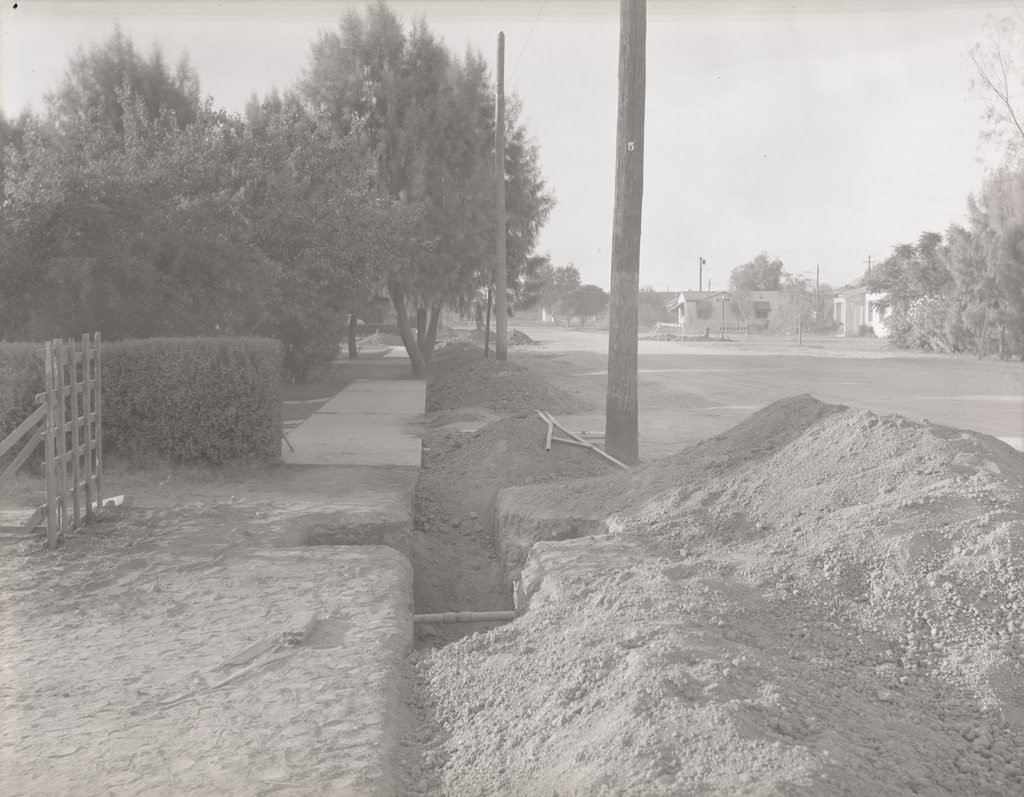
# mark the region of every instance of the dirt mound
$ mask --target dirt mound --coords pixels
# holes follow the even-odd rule
[[[601,498],[613,483],[594,478],[576,485],[568,501],[621,507],[616,534],[535,544],[523,574],[530,610],[514,624],[418,655],[417,672],[424,685],[423,706],[445,730],[421,765],[450,794],[485,793],[644,794],[1009,794],[1024,792],[1024,457],[991,437],[826,405],[800,397],[775,404],[734,429],[637,475],[631,492]]]
[[[700,442],[670,457],[649,463],[626,474],[617,470],[601,477],[530,489],[528,502],[531,506],[559,508],[569,517],[585,517],[602,518],[640,508],[657,495],[683,485],[696,489],[714,475],[770,455],[800,436],[824,418],[848,409],[841,405],[826,404],[807,394],[775,401],[724,433]]]
[[[517,329],[513,329],[509,331],[507,338],[507,344],[511,346],[537,345],[537,341],[534,340],[525,333]],[[474,330],[468,334],[468,339],[472,342],[481,345],[485,344],[485,332],[482,330]],[[495,337],[493,332],[490,337],[490,344],[493,349]]]
[[[578,399],[533,374],[528,370],[512,362],[500,362],[492,357],[484,358],[481,349],[469,343],[457,342],[448,344],[436,352],[431,365],[428,383],[426,406],[427,412],[464,407],[481,407],[509,415],[522,411],[540,409],[557,414],[580,412],[586,408]]]

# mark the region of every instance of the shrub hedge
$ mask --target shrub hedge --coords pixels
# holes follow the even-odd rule
[[[276,459],[280,454],[282,345],[276,340],[259,338],[154,338],[102,344],[104,450],[135,462],[166,460],[174,462],[218,464],[233,460]],[[0,344],[0,437],[15,426],[34,409],[33,396],[44,389],[42,359],[36,352],[42,346],[34,344]]]
[[[37,352],[42,346],[36,343],[0,343],[0,441],[4,438],[36,409],[35,395],[44,389],[43,359]],[[16,456],[23,446],[23,441],[0,460],[0,470]],[[37,454],[34,459],[39,460],[42,454]]]

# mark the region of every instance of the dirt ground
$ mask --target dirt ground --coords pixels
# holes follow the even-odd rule
[[[122,482],[136,505],[107,515],[70,537],[54,554],[43,550],[38,540],[6,537],[0,555],[0,789],[10,795],[123,794],[300,794],[393,792],[395,772],[384,764],[399,735],[381,719],[399,716],[401,664],[411,636],[411,566],[392,546],[318,544],[324,529],[337,525],[329,491],[339,477],[328,468],[272,468],[247,480],[194,482],[191,474],[169,473],[164,484]],[[240,664],[218,668],[229,656],[260,640],[280,636],[295,625],[295,616],[312,610],[320,619],[304,643],[258,654],[247,673]],[[375,479],[362,473],[370,490]]]
[[[159,484],[126,488],[137,504],[76,536],[57,554],[42,554],[36,541],[6,541],[0,549],[0,768],[6,792],[17,794],[159,793],[517,795],[1009,795],[1024,791],[1024,455],[986,435],[786,393],[766,401],[751,374],[721,371],[732,394],[750,394],[740,409],[716,409],[706,385],[683,390],[653,374],[646,400],[660,404],[661,448],[636,470],[624,474],[590,451],[558,442],[545,452],[546,427],[534,410],[550,411],[574,431],[596,428],[604,393],[589,356],[555,351],[542,341],[516,349],[509,364],[485,359],[464,341],[438,352],[431,373],[410,553],[414,570],[389,546],[312,546],[330,519],[329,482],[316,483],[311,470],[278,467],[243,479],[182,477],[169,471]],[[283,629],[311,605],[324,616],[313,638],[221,688],[214,668],[235,650]],[[515,582],[522,615],[510,624],[418,626],[411,656],[396,617],[408,611],[410,578],[417,612],[511,609]],[[292,397],[296,414],[322,398],[318,392]],[[390,712],[401,719],[402,734],[371,719]],[[398,759],[398,771],[373,771],[385,751]],[[356,679],[352,666],[381,669],[372,684]]]
[[[404,745],[405,792],[432,794],[597,794],[1004,795],[1024,792],[1024,455],[985,435],[820,402],[806,395],[777,401],[729,431],[626,474],[609,471],[582,449],[558,468],[546,469],[542,423],[529,417],[499,419],[467,439],[447,429],[421,478],[422,536],[434,536],[449,565],[435,559],[433,574],[456,597],[502,597],[520,562],[505,570],[496,553],[506,526],[536,538],[521,572],[526,612],[512,624],[424,642],[411,661],[410,706],[419,723]],[[560,514],[565,526],[600,531],[596,536],[557,540]],[[456,357],[445,371],[466,381]],[[479,425],[489,412],[464,409]],[[464,562],[485,561],[488,568],[461,567]],[[494,523],[499,544],[485,534]]]

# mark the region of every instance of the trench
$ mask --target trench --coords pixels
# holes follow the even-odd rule
[[[413,505],[413,530],[410,542],[410,556],[413,566],[414,612],[419,615],[458,612],[505,612],[514,610],[511,584],[506,584],[494,541],[495,525],[493,512],[483,513],[458,524],[438,520],[427,512],[421,493],[418,488]],[[414,645],[416,649],[437,648],[467,636],[495,627],[505,621],[417,624],[414,629]]]

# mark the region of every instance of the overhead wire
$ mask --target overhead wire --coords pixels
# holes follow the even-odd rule
[[[522,47],[518,55],[510,75],[510,79],[514,76],[520,62],[539,19],[546,5],[546,0],[543,0]]]

